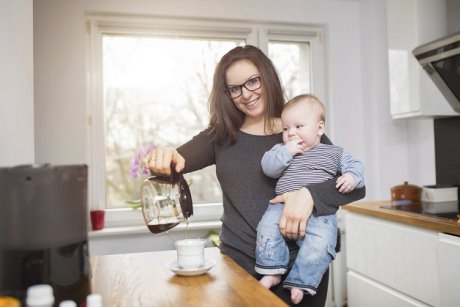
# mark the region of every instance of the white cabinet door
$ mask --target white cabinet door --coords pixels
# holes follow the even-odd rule
[[[346,218],[347,244],[347,263],[348,269],[373,280],[380,284],[430,305],[440,306],[437,260],[437,251],[438,233],[436,232],[410,226],[403,224],[352,213],[347,213]],[[348,294],[353,294],[349,288]]]
[[[356,273],[350,270],[347,274],[349,295],[348,296],[348,306],[353,307],[389,307],[387,306],[396,307],[430,306],[421,302],[402,294],[401,293]]]
[[[388,56],[390,95],[390,110],[393,118],[427,117],[440,116],[453,116],[458,115],[449,104],[412,54],[412,50],[416,47],[447,35],[446,28],[446,0],[387,0],[387,25],[389,57]]]
[[[460,305],[460,237],[439,233],[438,248],[438,257],[439,279],[440,286],[441,306],[444,307],[452,307]]]

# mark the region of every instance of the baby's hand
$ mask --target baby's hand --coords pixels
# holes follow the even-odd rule
[[[345,173],[337,179],[336,186],[337,189],[342,193],[348,193],[354,190],[356,186],[356,183],[351,173]]]
[[[301,145],[299,144],[303,141],[300,139],[295,139],[288,141],[284,146],[293,157],[298,154],[299,154],[303,153],[303,149]]]

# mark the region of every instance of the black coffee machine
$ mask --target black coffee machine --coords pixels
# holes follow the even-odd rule
[[[41,165],[29,165],[7,168],[0,168],[0,296],[13,296],[24,302],[27,287],[37,284],[50,284],[53,288],[56,306],[63,300],[71,299],[80,305],[90,293],[90,269],[87,238],[87,201],[88,169],[86,165],[67,165],[63,166]]]

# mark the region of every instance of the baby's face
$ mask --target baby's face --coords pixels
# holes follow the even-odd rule
[[[288,141],[299,140],[304,152],[314,147],[320,143],[320,139],[324,128],[324,123],[319,119],[319,115],[306,104],[304,103],[300,103],[283,111],[281,118],[283,127],[283,141],[285,145]]]

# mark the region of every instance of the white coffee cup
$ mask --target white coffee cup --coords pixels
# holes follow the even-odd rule
[[[179,266],[185,269],[192,269],[197,268],[203,264],[205,260],[204,257],[204,247],[207,240],[201,239],[186,239],[182,240],[175,241],[175,245],[177,252],[177,262]]]

